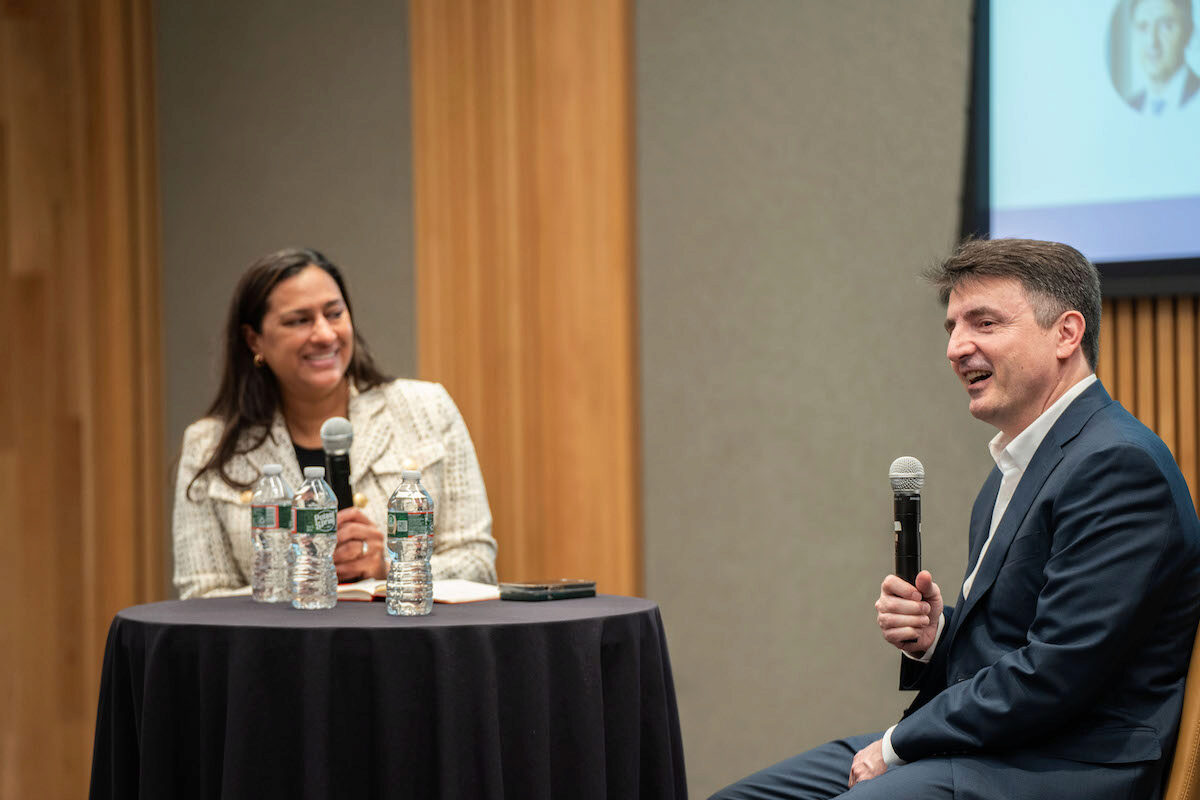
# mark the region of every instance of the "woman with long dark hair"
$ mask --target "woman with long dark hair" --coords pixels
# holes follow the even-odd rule
[[[183,439],[174,511],[175,584],[183,598],[237,590],[249,584],[252,556],[248,495],[266,463],[279,463],[293,489],[301,483],[302,466],[324,464],[319,431],[324,421],[334,415],[348,418],[356,431],[350,454],[353,490],[365,498],[365,506],[344,509],[338,513],[338,544],[333,556],[340,581],[386,577],[387,555],[383,533],[387,499],[399,483],[402,469],[421,469],[423,483],[435,500],[437,512],[432,566],[435,580],[455,577],[495,583],[495,542],[491,535],[491,516],[474,446],[455,404],[440,384],[386,377],[376,366],[362,336],[353,324],[350,300],[341,272],[315,249],[287,249],[263,257],[249,267],[235,290],[224,331],[224,366],[217,394],[204,417],[188,427]]]

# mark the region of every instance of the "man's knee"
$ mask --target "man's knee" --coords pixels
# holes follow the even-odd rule
[[[952,800],[954,796],[954,782],[950,758],[931,758],[892,768],[875,778],[858,783],[842,796],[847,800],[892,800],[896,798],[919,797],[923,800]]]
[[[882,732],[832,741],[775,764],[751,775],[713,795],[709,800],[825,800],[839,796],[847,790],[851,764],[854,754],[860,749],[882,737]]]

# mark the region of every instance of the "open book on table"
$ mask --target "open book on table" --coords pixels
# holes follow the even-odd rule
[[[461,579],[448,579],[433,581],[434,601],[440,603],[460,603],[499,599],[499,591],[498,586]],[[360,581],[338,585],[337,594],[339,600],[357,601],[386,600],[386,580],[366,579]]]

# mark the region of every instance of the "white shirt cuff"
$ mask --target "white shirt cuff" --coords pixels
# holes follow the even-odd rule
[[[945,623],[945,619],[944,614],[939,615],[938,626],[933,643],[921,656],[913,656],[906,651],[902,651],[903,655],[911,659],[924,663],[928,663],[932,658],[943,631]]]
[[[893,725],[886,731],[882,740],[882,752],[885,763],[889,769],[893,767],[903,765],[908,763],[898,756],[892,747],[891,742],[891,737],[896,725]]]

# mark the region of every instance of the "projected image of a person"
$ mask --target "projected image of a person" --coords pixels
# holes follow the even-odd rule
[[[1130,7],[1131,50],[1144,83],[1129,100],[1130,105],[1145,114],[1158,115],[1187,106],[1200,92],[1200,79],[1185,61],[1185,51],[1194,30],[1192,0],[1133,0]]]

